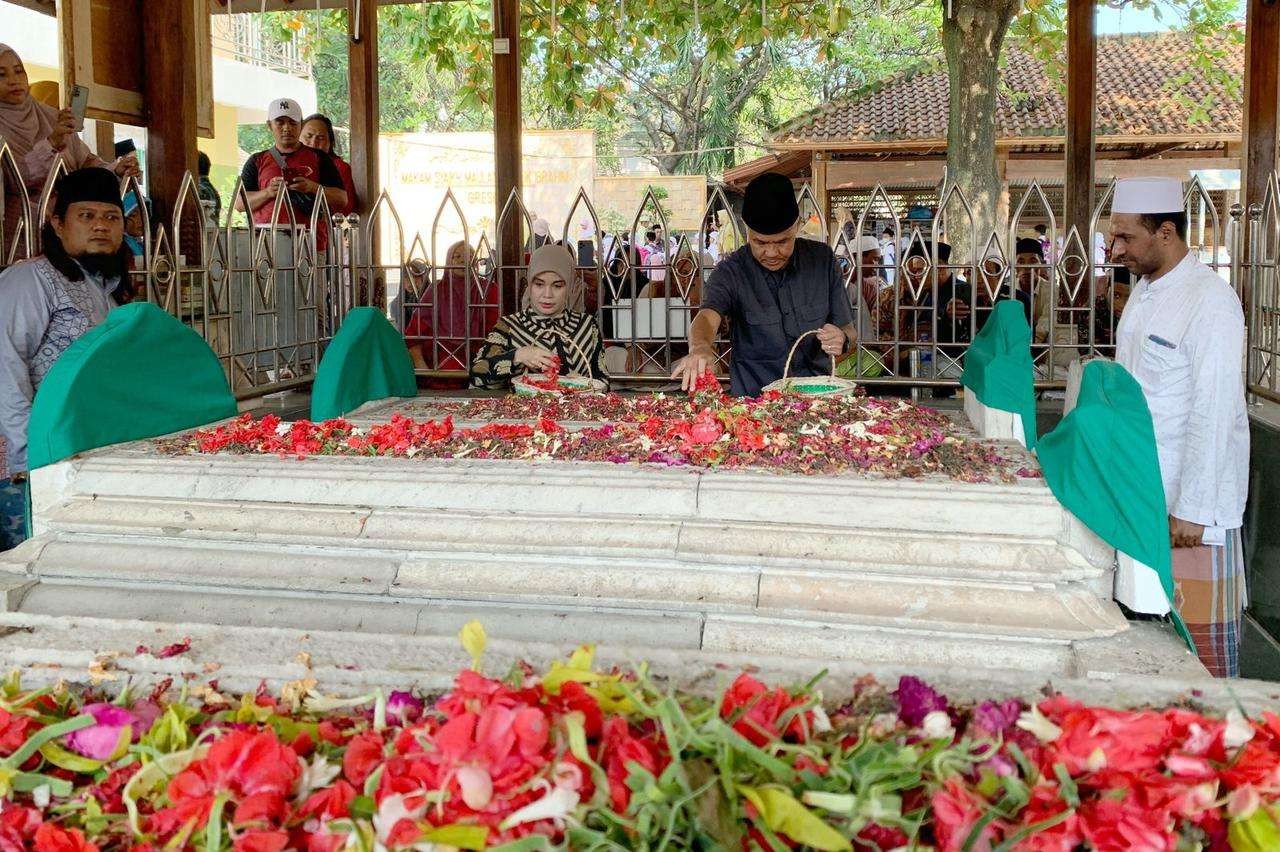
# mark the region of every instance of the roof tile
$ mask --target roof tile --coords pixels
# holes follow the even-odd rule
[[[1164,33],[1145,35],[1105,36],[1098,39],[1096,136],[1192,136],[1241,133],[1243,112],[1241,86],[1223,86],[1195,69],[1192,41],[1187,34]],[[772,142],[784,145],[811,143],[896,142],[946,139],[949,83],[945,68],[933,67],[901,73],[850,99],[827,103],[776,130]],[[996,116],[998,139],[1064,136],[1066,108],[1061,87],[1047,76],[1044,62],[1015,47],[1008,51]],[[1243,46],[1223,36],[1229,70],[1236,79],[1243,77]],[[1195,103],[1210,99],[1208,122],[1191,124],[1192,108],[1177,97],[1178,92]],[[1168,82],[1184,76],[1188,79],[1175,90]]]

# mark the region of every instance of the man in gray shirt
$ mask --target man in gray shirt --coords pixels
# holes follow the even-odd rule
[[[51,219],[42,232],[43,254],[0,272],[0,436],[6,444],[5,461],[7,468],[0,483],[0,551],[16,545],[23,536],[27,483],[27,429],[34,393],[57,360],[75,340],[104,320],[109,310],[128,299],[127,272],[130,254],[123,246],[124,218],[119,184],[113,173],[96,167],[74,171],[59,180]]]
[[[689,327],[690,354],[676,363],[672,374],[687,391],[715,362],[714,342],[723,319],[728,318],[732,355],[730,369],[732,394],[740,396],[758,396],[765,385],[782,378],[788,353],[801,335],[816,330],[819,334],[801,344],[792,365],[791,376],[823,375],[830,371],[830,359],[844,354],[857,339],[850,303],[834,252],[823,242],[797,240],[799,209],[790,179],[778,173],[765,173],[747,186],[742,216],[747,228],[748,244],[725,257],[709,277],[704,288],[701,308]]]

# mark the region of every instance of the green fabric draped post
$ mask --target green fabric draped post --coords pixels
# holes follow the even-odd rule
[[[160,436],[235,416],[238,408],[216,355],[196,332],[151,303],[135,303],[112,310],[104,321],[74,342],[52,367],[34,398],[29,424],[28,461],[32,470],[82,452],[118,443]]]
[[[392,397],[413,397],[417,395],[417,387],[412,360],[403,338],[379,310],[372,307],[361,307],[350,311],[322,358],[313,386],[311,416],[315,422],[343,416],[367,402]]]
[[[1151,415],[1138,381],[1125,369],[1112,361],[1094,360],[1084,367],[1077,405],[1055,429],[1041,438],[1036,452],[1047,483],[1062,505],[1109,545],[1156,571],[1169,601],[1175,626],[1194,653],[1194,644],[1174,605],[1174,587],[1168,526],[1168,516]]]
[[[996,302],[990,315],[965,354],[961,383],[976,395],[979,401],[991,408],[1016,414],[1020,417],[1027,449],[1035,448],[1037,441],[1033,361],[1031,357],[1031,330],[1027,322],[1022,304],[1015,299],[1005,299]]]

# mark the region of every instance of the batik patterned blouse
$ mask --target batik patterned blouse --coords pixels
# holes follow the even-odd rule
[[[509,387],[512,378],[530,372],[526,366],[515,362],[516,351],[522,346],[535,345],[553,352],[561,358],[561,374],[578,374],[608,382],[602,337],[594,318],[587,314],[568,310],[556,316],[546,317],[531,308],[500,318],[486,338],[485,344],[472,363],[470,369],[470,380],[472,388],[501,389]]]

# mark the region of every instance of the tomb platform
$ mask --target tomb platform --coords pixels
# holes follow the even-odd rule
[[[1144,677],[1195,683],[1208,676],[1170,631],[1127,622],[1111,598],[1113,553],[1059,504],[1041,478],[972,483],[945,477],[894,478],[858,473],[820,475],[593,462],[162,453],[151,440],[93,451],[38,470],[32,477],[36,538],[0,557],[8,614],[0,616],[0,662],[85,667],[95,634],[201,633],[246,649],[259,634],[266,649],[283,635],[328,637],[330,678],[358,664],[369,648],[440,648],[468,621],[479,620],[500,646],[551,649],[593,641],[617,659],[673,658],[695,667],[751,658],[760,666],[811,674],[824,667],[1002,673],[1021,682]],[[368,405],[348,418],[356,425],[386,422],[396,413],[423,420],[456,410],[456,402],[424,397]],[[430,682],[435,655],[385,665]],[[1033,458],[1013,442],[999,446],[1001,455],[1034,469]],[[457,656],[447,658],[441,677],[456,670]],[[352,660],[342,662],[343,636],[348,637]],[[457,426],[478,425],[455,412]]]

